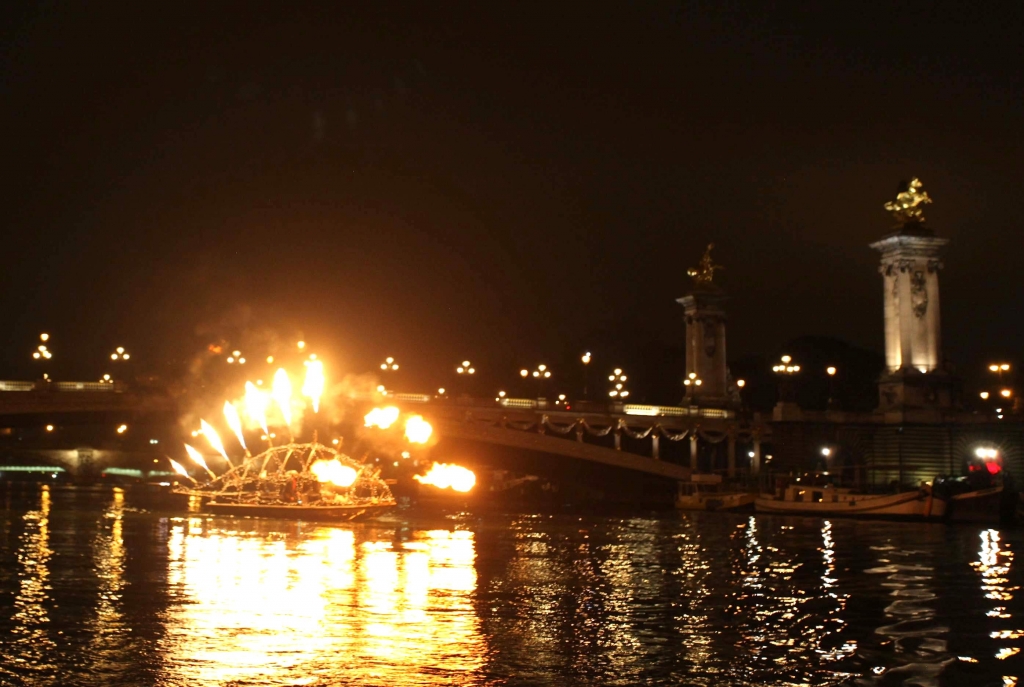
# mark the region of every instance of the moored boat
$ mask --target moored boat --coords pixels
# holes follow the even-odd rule
[[[947,519],[952,522],[1007,523],[1014,521],[1020,496],[1016,491],[1007,488],[1006,484],[980,484],[964,478],[940,478],[935,480],[935,490],[948,502]]]
[[[945,514],[947,502],[933,494],[929,487],[892,494],[873,494],[857,493],[850,489],[836,487],[830,484],[819,486],[798,483],[786,486],[780,496],[764,495],[754,500],[756,512],[801,515],[843,516],[925,519],[939,519]]]
[[[753,508],[755,495],[749,492],[733,490],[723,487],[721,475],[693,474],[689,482],[679,482],[679,489],[676,499],[676,507],[681,510],[720,511],[733,511]]]

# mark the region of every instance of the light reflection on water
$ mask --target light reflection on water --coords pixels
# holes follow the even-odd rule
[[[467,685],[491,684],[678,685],[1011,685],[1021,673],[1020,574],[1013,565],[1013,551],[1024,535],[1006,530],[712,514],[635,517],[397,513],[379,522],[334,526],[238,519],[171,516],[131,508],[120,490],[91,496],[46,489],[0,513],[0,684],[51,685]]]
[[[57,647],[51,633],[48,605],[51,575],[49,565],[54,552],[50,548],[50,525],[51,495],[49,486],[44,484],[41,490],[37,509],[23,514],[24,528],[19,538],[19,544],[16,556],[16,576],[13,582],[18,587],[14,605],[9,640],[13,646],[11,659],[29,674],[52,671],[51,661]]]
[[[338,672],[337,660],[347,665],[346,678],[354,683],[411,684],[426,666],[433,675],[428,682],[451,673],[461,675],[479,668],[485,652],[469,596],[475,586],[473,533],[468,531],[420,530],[409,532],[409,540],[399,543],[356,536],[354,530],[315,526],[294,537],[280,537],[223,528],[220,520],[173,520],[168,544],[170,568],[168,579],[173,601],[161,650],[166,657],[166,676],[173,683],[217,686],[225,683],[276,684],[301,675],[310,682],[325,681]]]

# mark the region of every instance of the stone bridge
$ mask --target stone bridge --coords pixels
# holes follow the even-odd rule
[[[466,399],[454,401],[409,394],[393,394],[390,399],[407,410],[419,412],[436,426],[443,437],[474,441],[545,453],[675,480],[688,480],[692,472],[699,470],[698,457],[700,444],[724,445],[725,453],[720,468],[728,477],[736,477],[740,469],[737,459],[737,441],[748,442],[752,448],[745,457],[751,473],[756,473],[760,463],[760,445],[767,428],[750,425],[738,419],[733,411],[710,408],[618,404],[578,403],[571,409],[530,399],[503,399],[498,402],[483,402]],[[687,443],[690,461],[663,460],[663,441]]]
[[[176,404],[168,394],[152,389],[130,389],[123,383],[22,381],[0,381],[0,418],[5,426],[39,423],[40,416],[57,423],[80,424],[95,421],[98,417],[113,416],[139,417],[144,416],[164,416],[172,418],[176,416]]]

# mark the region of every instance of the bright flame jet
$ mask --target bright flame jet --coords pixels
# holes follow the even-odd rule
[[[318,413],[319,409],[320,399],[324,391],[325,381],[323,366],[322,362],[318,360],[311,360],[306,363],[307,368],[306,375],[302,390],[302,394],[310,398],[312,402],[314,413]]]
[[[425,476],[413,475],[414,479],[423,484],[428,484],[442,489],[449,488],[458,492],[469,492],[475,486],[476,480],[475,474],[469,469],[452,464],[434,463]]]
[[[168,458],[172,467],[176,473],[189,479],[194,483],[196,482],[188,473],[186,469],[183,466],[172,459]]]
[[[206,470],[211,479],[216,479],[215,473],[210,469],[201,453],[193,447],[186,443],[185,445],[186,451],[192,461]]]
[[[383,408],[373,408],[364,418],[364,423],[366,427],[378,427],[382,429],[388,429],[398,420],[400,411],[397,407],[391,406]]]
[[[251,382],[247,381],[245,385],[245,394],[244,401],[247,413],[251,419],[257,422],[265,434],[269,436],[269,430],[266,418],[266,411],[269,400],[266,395],[262,392]]]
[[[227,423],[237,438],[242,448],[248,453],[247,447],[245,443],[242,431],[242,424],[237,410],[231,403],[226,401],[223,408],[224,415]]]
[[[329,482],[342,487],[349,487],[354,483],[358,474],[356,470],[348,466],[341,464],[339,460],[335,458],[329,461],[325,460],[317,460],[310,466],[310,470],[320,483]]]
[[[291,421],[291,417],[290,404],[292,392],[292,388],[290,380],[284,368],[279,368],[274,376],[272,384],[272,395],[279,407],[286,424],[290,429]]]
[[[226,453],[222,442],[219,436],[211,425],[204,420],[201,420],[201,432],[210,444],[229,464],[233,466],[232,462]]]
[[[415,415],[408,418],[405,425],[405,438],[412,443],[425,444],[431,437],[433,430],[431,425],[420,416]]]

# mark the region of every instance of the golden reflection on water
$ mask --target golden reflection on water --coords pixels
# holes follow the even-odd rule
[[[167,614],[166,668],[170,682],[192,685],[251,684],[333,684],[332,678],[342,678],[353,684],[447,684],[480,666],[486,651],[471,598],[476,586],[474,533],[442,530],[414,531],[403,543],[383,540],[372,530],[318,527],[299,534],[241,532],[221,527],[219,520],[190,519],[173,520],[168,543],[170,560],[169,587],[175,600]]]
[[[994,601],[996,605],[985,614],[989,617],[1004,620],[1011,620],[1012,616],[1008,611],[1008,604],[1013,598],[1019,587],[1009,585],[1009,579],[1013,558],[1013,552],[1002,546],[1000,531],[988,528],[980,533],[981,542],[978,560],[970,564],[981,577],[981,588],[985,598]],[[1020,647],[1011,645],[1010,640],[1019,640],[1024,637],[1024,629],[999,629],[990,632],[991,639],[999,640],[1002,645],[993,652],[996,659],[1004,660],[1020,653]],[[1003,676],[1004,684],[1016,684],[1017,676]]]
[[[51,495],[49,485],[41,486],[39,509],[24,513],[24,531],[21,536],[17,555],[18,573],[18,591],[14,603],[12,638],[15,650],[12,660],[24,668],[31,670],[44,670],[56,646],[49,632],[50,620],[47,610],[51,589],[49,564],[54,552],[50,549],[50,525]]]
[[[101,527],[91,544],[94,570],[99,582],[98,596],[92,623],[92,638],[89,649],[99,655],[110,654],[109,658],[116,662],[118,646],[110,641],[110,636],[119,633],[123,626],[123,593],[125,585],[124,572],[126,553],[123,535],[124,504],[125,496],[123,489],[115,487],[112,493],[112,501],[104,516],[110,523],[110,530]]]

